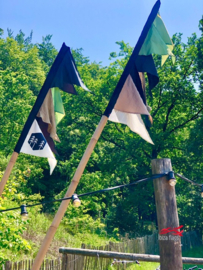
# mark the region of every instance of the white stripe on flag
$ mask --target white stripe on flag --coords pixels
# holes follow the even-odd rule
[[[51,175],[53,171],[57,163],[57,162],[40,128],[36,120],[35,119],[27,135],[20,152],[40,157],[48,158],[48,160],[50,167],[50,173]]]
[[[150,137],[149,133],[148,132],[140,115],[141,114],[134,114],[122,112],[117,110],[113,109],[112,113],[110,114],[109,119],[111,121],[128,125],[129,128],[134,132],[140,135],[143,139],[152,144],[154,144]]]
[[[72,65],[78,78],[80,85],[84,90],[91,92],[85,85],[81,79],[79,74],[78,73],[77,69],[76,69],[74,64],[72,60],[70,61],[72,61]]]

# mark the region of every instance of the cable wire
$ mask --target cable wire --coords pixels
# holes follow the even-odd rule
[[[90,192],[82,194],[79,194],[78,197],[80,197],[92,195],[99,193],[101,193],[105,192],[110,191],[121,188],[128,187],[147,181],[162,177],[167,175],[169,173],[162,173],[164,174],[159,174],[153,175],[150,177],[142,179],[140,179],[134,182],[127,184],[125,184],[108,188],[107,188],[100,190]],[[72,195],[71,197],[67,197],[53,200],[49,201],[46,201],[34,204],[28,205],[25,206],[27,207],[33,207],[35,206],[42,205],[55,202],[67,200],[71,200],[72,199]],[[21,207],[17,207],[13,208],[3,210],[0,210],[0,213],[8,211],[21,209]]]
[[[162,177],[168,175],[168,173],[164,173],[160,174],[152,175],[151,177],[140,179],[136,181],[131,183],[107,188],[99,190],[81,194],[78,195],[78,197],[88,196],[93,195],[99,193],[103,193],[109,191],[115,190],[116,189],[120,189],[126,187],[130,187],[137,184],[151,180]],[[66,200],[70,200],[72,199],[72,195],[71,197],[67,197],[53,200],[49,201],[46,201],[34,204],[26,205],[26,207],[32,207],[40,205],[62,201]],[[178,173],[173,173],[176,175],[180,178],[194,185],[201,187],[203,187],[203,184],[200,184],[193,181]],[[2,210],[0,210],[0,213],[9,211],[21,209],[21,207],[17,207],[8,209]]]
[[[173,173],[182,179],[194,185],[199,186],[201,187],[203,184],[200,184],[193,181],[189,179],[184,176],[179,174],[180,173]]]

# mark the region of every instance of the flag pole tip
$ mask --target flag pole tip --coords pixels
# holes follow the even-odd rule
[[[160,8],[161,4],[161,0],[157,0],[154,5],[154,7],[157,6]]]

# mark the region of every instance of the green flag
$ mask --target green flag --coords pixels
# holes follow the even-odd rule
[[[60,92],[61,91],[57,88],[52,88],[51,91],[52,89],[52,94],[54,106],[55,118],[55,122],[57,126],[58,124],[62,119],[65,115],[65,113],[62,100]]]
[[[175,57],[173,53],[172,52],[174,46],[172,41],[164,24],[159,13],[158,13],[153,23],[143,44],[139,53],[139,55],[144,55],[157,54],[162,56],[161,65],[163,65],[167,59],[169,55],[173,57],[172,58],[173,64],[175,61]]]

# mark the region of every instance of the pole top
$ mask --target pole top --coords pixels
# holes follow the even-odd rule
[[[151,161],[152,169],[153,174],[159,174],[166,173],[173,170],[172,169],[171,159],[167,158],[163,158],[161,159],[154,159]]]

